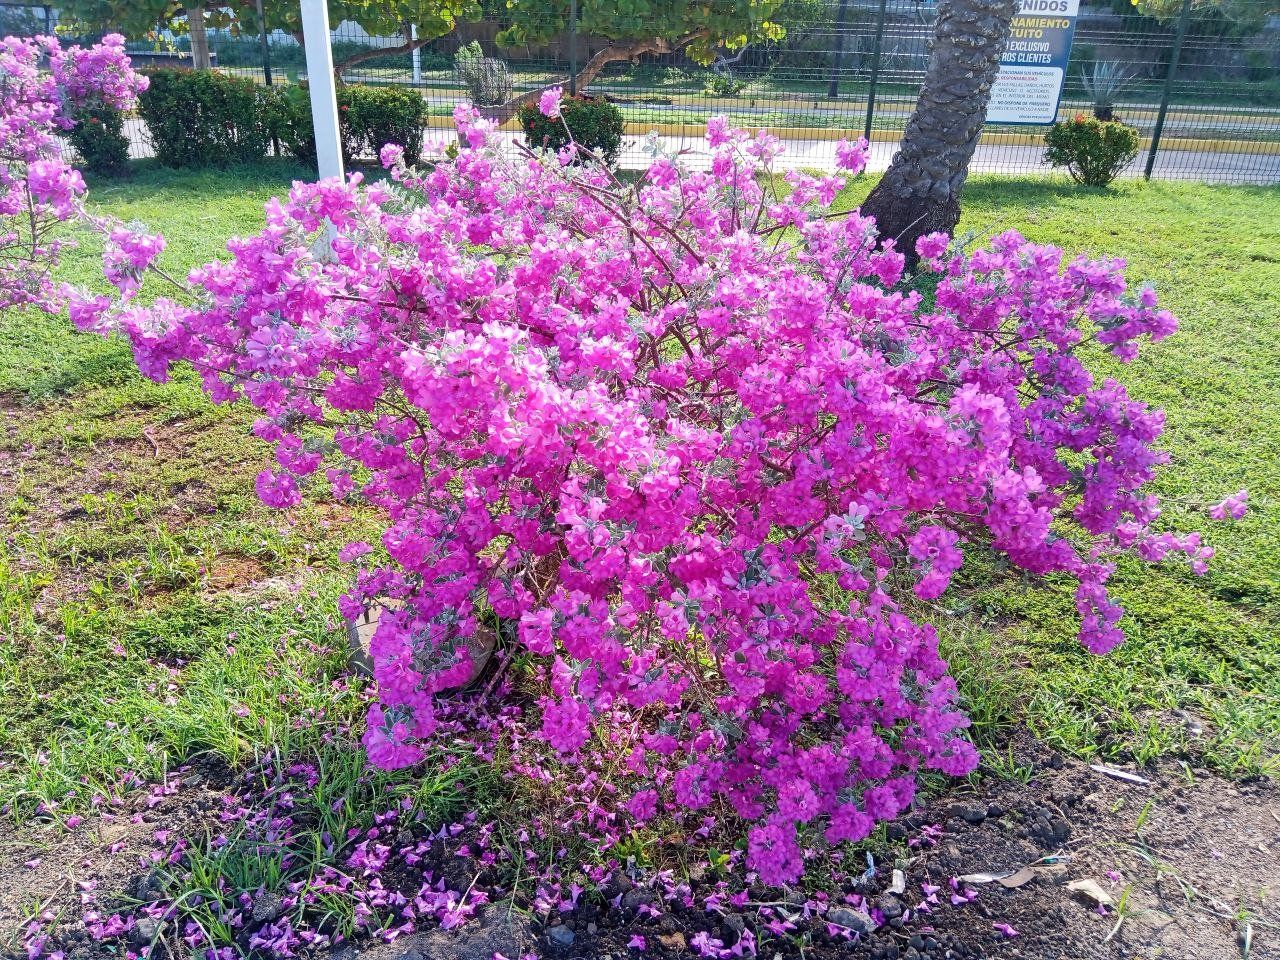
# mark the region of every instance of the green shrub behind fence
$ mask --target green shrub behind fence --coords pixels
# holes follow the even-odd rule
[[[173,69],[149,71],[150,88],[140,96],[139,112],[147,127],[149,137],[157,158],[168,167],[222,166],[258,160],[266,155],[270,137],[269,113],[267,109],[268,92],[252,81],[216,72]]]

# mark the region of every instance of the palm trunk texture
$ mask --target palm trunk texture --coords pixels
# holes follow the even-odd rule
[[[990,93],[1009,35],[1017,0],[941,0],[930,59],[920,96],[890,167],[861,208],[864,215],[875,216],[882,239],[894,238],[912,267],[916,263],[915,240],[922,235],[937,231],[952,233],[960,215],[960,197],[983,125]]]

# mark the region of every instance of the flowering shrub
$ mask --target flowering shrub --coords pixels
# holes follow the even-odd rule
[[[74,296],[70,314],[83,330],[125,333],[145,374],[164,380],[175,361],[190,360],[216,402],[243,397],[262,411],[254,433],[274,446],[276,464],[256,480],[263,501],[289,508],[312,486],[385,509],[384,563],[367,543],[343,551],[362,566],[342,612],[385,603],[372,645],[380,701],[369,713],[365,744],[373,764],[390,769],[418,762],[433,735],[453,734],[435,700],[473,677],[472,640],[485,631],[530,662],[536,698],[521,701],[545,748],[566,758],[610,756],[618,830],[664,812],[683,818],[730,810],[749,825],[745,863],[766,884],[792,883],[803,873],[805,845],[859,839],[910,804],[919,771],[969,772],[977,761],[934,630],[911,612],[944,591],[970,548],[993,548],[1030,573],[1074,576],[1084,647],[1103,654],[1123,639],[1106,584],[1119,553],[1156,561],[1183,553],[1200,572],[1211,553],[1197,538],[1152,531],[1159,505],[1143,488],[1165,457],[1154,448],[1163,420],[1112,380],[1096,381],[1077,354],[1092,341],[1124,360],[1176,327],[1150,290],[1128,290],[1119,261],[1071,259],[1009,231],[969,254],[935,233],[918,242],[929,295],[903,284],[903,256],[858,213],[833,214],[835,196],[865,162],[866,143],[839,146],[840,176],[771,175],[779,141],[708,124],[709,171],[660,156],[632,187],[566,155],[511,155],[471,107],[455,113],[466,146],[423,172],[406,166],[397,147],[383,150],[395,182],[301,184],[267,208],[263,233],[228,244],[232,259],[193,271],[198,306],[162,299],[144,308],[132,296],[161,242],[117,227],[108,238],[109,271],[124,297]]]
[[[75,130],[78,120],[89,111],[122,110],[131,107],[147,81],[132,72],[120,37],[113,34],[89,49],[74,47],[63,50],[55,38],[18,39],[11,37],[0,39],[0,309],[29,303],[50,309],[54,307],[49,275],[67,241],[51,235],[57,223],[77,216],[84,183],[80,173],[62,158],[56,135]],[[43,56],[49,57],[49,71],[39,69]]]
[[[96,173],[114,173],[127,162],[129,141],[123,130],[123,112],[136,106],[138,94],[147,88],[147,79],[133,72],[120,35],[113,33],[91,48],[52,48],[50,55],[50,66],[58,85],[64,112],[75,124],[66,133],[86,169]]]

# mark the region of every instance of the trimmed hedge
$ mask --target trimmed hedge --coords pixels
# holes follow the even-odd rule
[[[80,158],[83,168],[94,174],[107,175],[118,173],[123,169],[129,159],[129,140],[123,129],[124,118],[121,112],[108,106],[78,111],[74,118],[77,124],[64,134]]]
[[[581,147],[598,153],[608,166],[616,164],[621,147],[624,124],[623,114],[615,105],[601,98],[581,96],[561,98],[560,105],[561,118],[548,118],[541,113],[537,105],[522,106],[517,115],[527,143],[532,148],[544,148],[558,151],[569,143],[571,131],[575,142]]]
[[[1047,145],[1045,160],[1055,166],[1066,167],[1073,179],[1082,184],[1092,186],[1105,186],[1112,182],[1137,155],[1140,145],[1140,135],[1137,129],[1117,121],[1105,121],[1092,117],[1078,115],[1071,120],[1055,123],[1044,137]]]
[[[414,164],[421,158],[422,134],[428,114],[428,106],[423,97],[410,88],[343,85],[337,91],[340,132],[345,163],[352,163],[362,159],[376,159],[385,143],[393,143],[404,147],[406,163]],[[271,113],[273,132],[285,150],[299,159],[312,164],[316,163],[316,147],[308,92],[304,88],[291,87],[279,90],[272,101]]]
[[[266,155],[270,138],[269,91],[246,79],[233,77],[213,71],[195,71],[176,69],[160,69],[148,72],[150,87],[139,97],[139,112],[146,124],[157,158],[169,167],[221,166],[258,160]]]

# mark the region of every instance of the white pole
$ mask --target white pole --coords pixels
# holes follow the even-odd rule
[[[421,62],[421,48],[415,47],[412,52],[412,82],[415,87],[420,87],[422,83]],[[418,37],[416,24],[410,24],[410,38],[411,42],[416,42]]]
[[[317,151],[318,171],[320,179],[344,176],[329,23],[327,5],[327,0],[301,0],[301,7],[310,98]]]

